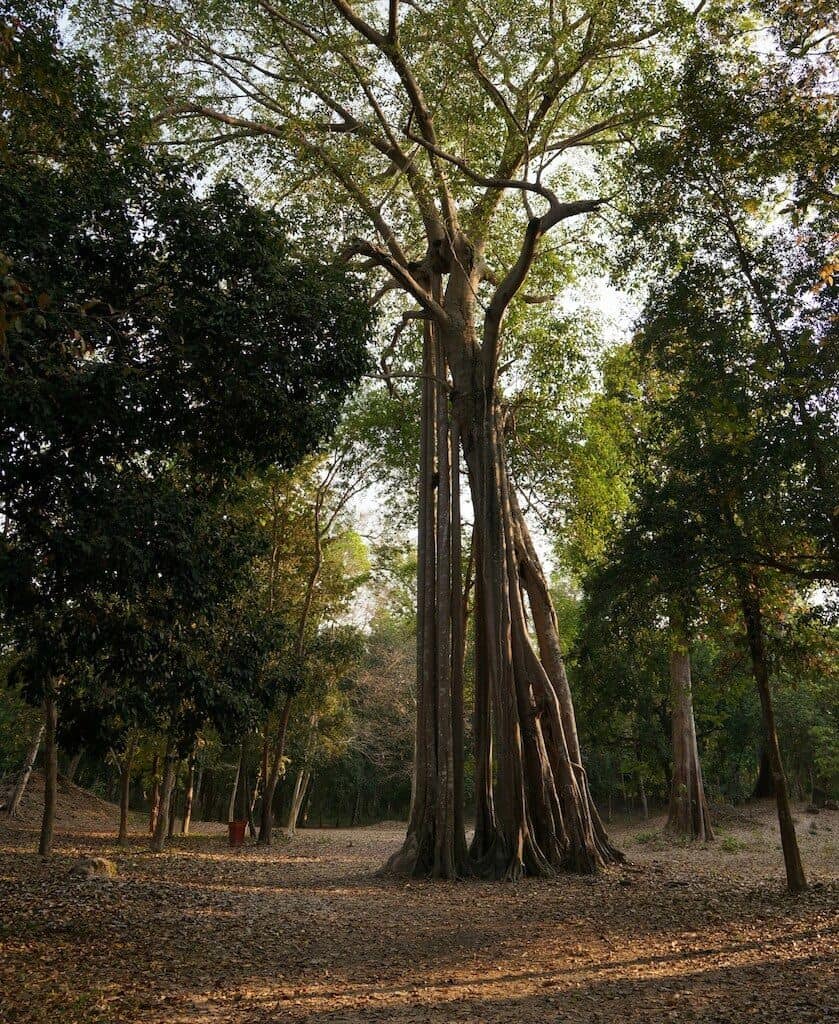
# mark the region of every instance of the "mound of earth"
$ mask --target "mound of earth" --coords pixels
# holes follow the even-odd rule
[[[119,807],[72,783],[59,776],[56,812],[56,831],[64,832],[98,833],[116,831],[119,820]],[[40,769],[32,773],[17,815],[14,819],[10,819],[4,814],[0,814],[0,828],[21,828],[30,829],[39,827],[43,811],[44,777]]]

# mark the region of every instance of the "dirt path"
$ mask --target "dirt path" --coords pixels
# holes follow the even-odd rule
[[[793,1024],[839,1020],[836,957],[839,946],[839,814],[798,818],[805,863],[816,886],[800,900],[783,894],[771,809],[759,809],[722,823],[722,838],[708,850],[669,844],[655,836],[656,823],[616,831],[633,863],[597,879],[564,877],[551,883],[527,881],[516,885],[379,881],[371,875],[401,839],[401,826],[341,831],[304,831],[266,851],[251,847],[238,854],[227,849],[220,835],[181,839],[163,857],[147,854],[144,836],[119,852],[110,836],[65,832],[53,863],[45,864],[32,854],[34,834],[22,826],[0,832],[0,1020],[10,1024],[260,1022],[346,1024],[350,1022],[499,1024],[506,1022],[776,1021]],[[118,862],[119,875],[114,881],[75,879],[69,871],[79,853],[105,854]]]

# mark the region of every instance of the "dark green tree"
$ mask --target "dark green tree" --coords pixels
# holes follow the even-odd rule
[[[91,63],[63,50],[48,9],[21,14],[6,6],[0,24],[5,115],[0,133],[0,253],[3,292],[0,298],[0,465],[2,614],[25,658],[30,694],[46,700],[48,792],[54,791],[56,701],[70,699],[74,674],[108,645],[117,650],[130,630],[159,628],[161,657],[188,660],[196,645],[175,643],[175,632],[187,628],[183,612],[199,608],[206,615],[227,596],[236,572],[221,575],[225,542],[235,544],[219,501],[232,476],[271,465],[290,466],[316,447],[335,425],[343,400],[365,366],[370,313],[359,289],[346,274],[296,252],[278,215],[253,206],[236,184],[220,183],[196,193],[197,169],[143,150],[127,112],[102,94]],[[187,679],[185,663],[160,678]],[[87,643],[73,647],[86,622]],[[209,678],[196,664],[191,675]],[[103,649],[89,653],[93,637]],[[51,842],[45,827],[43,853]]]

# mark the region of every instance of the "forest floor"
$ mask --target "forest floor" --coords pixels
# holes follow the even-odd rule
[[[149,1024],[300,1024],[400,1024],[695,1021],[805,1023],[839,1020],[836,965],[839,948],[839,813],[797,814],[797,827],[812,888],[798,899],[784,893],[781,855],[771,804],[718,813],[718,840],[705,847],[670,841],[660,835],[661,821],[611,826],[630,862],[597,878],[574,877],[506,884],[381,880],[373,873],[400,842],[403,826],[395,824],[349,830],[304,830],[268,849],[229,850],[220,826],[196,826],[200,834],[176,839],[164,855],[151,855],[139,817],[129,848],[120,850],[109,833],[115,808],[77,797],[75,819],[59,818],[56,856],[44,863],[33,853],[38,839],[31,820],[0,824],[0,1020],[5,1024]],[[86,880],[75,876],[72,866],[89,854],[114,860],[117,877]],[[75,803],[68,789],[62,809]]]

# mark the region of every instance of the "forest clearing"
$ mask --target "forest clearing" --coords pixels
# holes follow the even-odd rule
[[[832,0],[0,0],[0,1023],[143,1024],[697,1021],[823,1024],[839,1020],[836,974],[839,789],[839,27]]]
[[[719,846],[701,848],[660,837],[661,820],[609,825],[630,861],[598,878],[565,876],[549,883],[535,880],[500,887],[486,882],[439,883],[375,878],[374,873],[399,844],[405,824],[395,822],[357,829],[306,829],[270,848],[228,849],[222,827],[197,824],[194,835],[178,839],[163,858],[149,854],[144,834],[133,835],[127,848],[115,847],[111,830],[117,809],[98,802],[66,830],[60,819],[55,860],[48,864],[31,860],[31,828],[0,826],[0,987],[4,994],[0,1019],[18,1024],[130,1021],[140,1024],[187,1024],[191,1022],[380,1024],[482,1024],[687,1021],[823,1024],[836,1018],[839,941],[839,812],[801,818],[802,856],[814,883],[805,898],[791,898],[777,886],[778,833],[771,806],[765,801],[727,813],[719,825]],[[86,856],[113,858],[118,873],[111,879],[73,877],[71,868]]]

